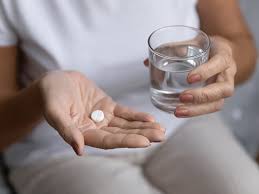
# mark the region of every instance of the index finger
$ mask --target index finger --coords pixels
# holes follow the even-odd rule
[[[226,55],[228,54],[224,54],[220,55],[218,54],[213,57],[206,63],[201,65],[190,72],[187,79],[189,83],[192,83],[200,81],[205,81],[217,74],[222,72],[229,68],[230,64],[231,62],[232,64],[231,57],[229,56]]]

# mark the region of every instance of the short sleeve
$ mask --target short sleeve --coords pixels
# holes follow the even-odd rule
[[[0,2],[0,46],[2,46],[15,45],[17,42],[17,38],[16,34],[12,28],[7,17],[5,13],[4,5]]]

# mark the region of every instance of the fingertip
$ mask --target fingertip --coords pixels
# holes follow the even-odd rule
[[[195,83],[201,81],[201,75],[197,74],[192,74],[188,76],[187,80],[189,84]]]
[[[73,148],[75,152],[78,156],[83,156],[84,152],[84,138],[81,132],[79,131],[74,131],[73,135],[72,136],[73,141],[72,141],[71,145]]]
[[[164,133],[166,133],[166,129],[163,127],[161,127],[160,130]]]
[[[149,140],[147,140],[143,145],[142,147],[147,147],[151,146],[151,144]]]
[[[84,148],[80,148],[80,146],[77,153],[78,156],[83,156],[84,154]]]
[[[146,114],[144,117],[144,121],[149,122],[155,122],[155,120],[154,116],[150,115],[151,114]]]
[[[155,122],[156,121],[155,118],[151,117],[149,117],[144,120],[147,122]]]
[[[149,60],[147,59],[146,58],[143,62],[145,66],[148,66],[149,64]]]
[[[165,133],[166,132],[166,128],[159,123],[157,123],[157,127],[154,127],[157,129]]]
[[[151,140],[153,142],[161,142],[165,140],[165,133],[162,132],[158,130],[154,131],[154,134]]]
[[[148,147],[152,144],[151,143],[147,138],[143,136],[138,142],[137,144],[136,142],[137,147],[141,148],[142,147]]]
[[[79,145],[75,142],[74,141],[71,145],[73,149],[76,154],[76,155],[81,156],[83,155],[83,152],[81,148],[79,147],[81,146],[77,146]]]

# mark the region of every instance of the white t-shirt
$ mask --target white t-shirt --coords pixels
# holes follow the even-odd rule
[[[159,27],[178,24],[199,27],[199,22],[196,11],[196,0],[81,0],[75,1],[67,0],[0,0],[0,46],[13,45],[19,43],[25,57],[21,64],[21,71],[20,76],[21,82],[25,85],[36,79],[45,72],[56,69],[71,69],[81,71],[98,85],[117,102],[153,114],[162,125],[166,127],[168,135],[175,130],[184,120],[175,118],[171,115],[164,113],[153,107],[149,99],[149,76],[148,69],[144,67],[143,61],[147,56],[147,39],[150,33]],[[42,122],[33,130],[31,134],[19,142],[9,147],[5,153],[5,158],[9,166],[14,167],[28,165],[39,160],[43,160],[55,157],[65,156],[74,154],[71,148],[61,138],[54,129],[49,126],[46,122]],[[119,150],[109,151],[86,147],[86,151],[90,154],[108,154]],[[120,153],[129,149],[119,149]]]

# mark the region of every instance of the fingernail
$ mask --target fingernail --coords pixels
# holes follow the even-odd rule
[[[184,103],[189,102],[193,102],[194,98],[193,95],[189,94],[182,94],[184,95],[180,95],[180,101]]]
[[[175,112],[175,116],[178,117],[184,117],[188,116],[189,112],[186,108],[179,108],[181,109],[177,109]]]
[[[197,74],[194,74],[188,77],[188,81],[189,83],[193,83],[201,81],[201,75]]]

